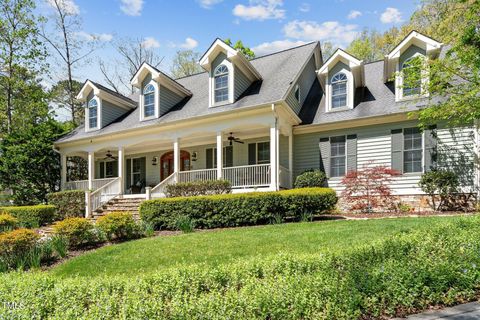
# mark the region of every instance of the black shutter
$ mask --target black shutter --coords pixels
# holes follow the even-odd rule
[[[206,168],[208,169],[212,169],[213,167],[213,149],[211,148],[207,148],[206,151]]]
[[[233,167],[233,146],[227,146],[225,147],[224,148],[224,167]]]
[[[113,164],[113,177],[118,177],[118,160],[116,161],[114,161]]]
[[[127,169],[126,175],[125,186],[127,190],[131,187],[131,159],[127,159],[126,164],[126,171]]]
[[[395,130],[391,130],[391,168],[400,172],[403,173],[403,130],[401,129],[393,129]]]
[[[320,138],[319,144],[320,154],[320,167],[321,169],[325,174],[328,179],[330,176],[330,151],[331,153],[330,144],[330,140],[327,136],[326,138]]]
[[[425,141],[425,166],[424,171],[427,172],[432,170],[436,168],[437,162],[437,138],[436,125],[430,127],[424,131]]]
[[[100,167],[100,174],[99,178],[101,179],[105,178],[105,163],[103,162],[101,162],[99,163]]]
[[[146,186],[146,159],[147,158],[143,157],[139,159],[140,163],[140,169],[142,186]]]
[[[255,165],[256,163],[256,143],[250,143],[248,146],[248,164],[251,165]]]
[[[346,140],[346,150],[347,172],[350,171],[356,171],[357,169],[357,136],[358,135],[355,134],[351,135],[347,135]]]

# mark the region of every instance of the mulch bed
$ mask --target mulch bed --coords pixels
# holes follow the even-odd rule
[[[423,212],[399,213],[395,212],[375,213],[347,213],[333,214],[329,216],[334,219],[336,218],[339,219],[352,219],[350,220],[359,219],[368,219],[391,218],[416,217],[431,216],[455,216],[470,215],[477,214],[474,212],[453,212],[447,211],[443,212],[421,211]]]

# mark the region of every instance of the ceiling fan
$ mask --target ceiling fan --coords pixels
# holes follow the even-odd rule
[[[234,137],[232,132],[230,132],[230,134],[228,138],[229,144],[231,147],[233,143],[233,142],[240,143],[240,144],[244,144],[244,142],[239,138]]]
[[[117,160],[117,157],[113,156],[113,155],[109,149],[106,154],[106,158],[105,156],[104,160]]]

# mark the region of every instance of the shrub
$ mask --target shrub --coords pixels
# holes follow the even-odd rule
[[[18,219],[18,224],[23,227],[30,228],[36,228],[50,223],[54,221],[55,215],[55,206],[51,205],[35,205],[33,206],[12,206],[0,208],[0,212],[7,213]]]
[[[106,236],[109,241],[115,240],[119,241],[132,239],[140,237],[140,229],[135,222],[132,214],[127,212],[113,212],[100,217],[97,221],[96,225],[101,232]]]
[[[87,219],[83,218],[77,218],[68,218],[64,220],[56,222],[53,227],[54,234],[63,238],[68,242],[68,247],[70,248],[77,249],[94,244],[98,239],[94,225]]]
[[[194,231],[195,226],[195,222],[188,216],[186,216],[182,215],[182,216],[177,217],[176,222],[176,228],[184,233],[190,233]]]
[[[352,211],[371,212],[375,211],[375,209],[379,209],[383,211],[387,211],[396,210],[396,199],[393,195],[389,186],[393,178],[400,175],[398,171],[382,166],[372,166],[369,164],[358,170],[349,171],[342,180],[342,183],[345,187],[342,193],[342,198]]]
[[[18,224],[18,219],[9,214],[1,214],[0,212],[0,233],[7,231],[11,231],[11,230],[15,229]]]
[[[299,220],[305,212],[315,214],[333,209],[337,200],[336,194],[332,189],[324,188],[305,188],[274,192],[264,192],[191,197],[168,198],[151,200],[143,202],[140,207],[140,214],[143,220],[154,225],[156,229],[166,229],[175,230],[177,218],[185,215],[194,221],[197,228],[210,228],[244,226],[249,225],[267,224],[276,221],[288,219]]]
[[[48,273],[13,273],[0,275],[0,301],[13,301],[22,308],[0,308],[0,318],[33,319],[39,318],[52,319],[236,319],[383,319],[400,317],[432,307],[450,305],[478,300],[480,271],[480,217],[471,217],[456,220],[443,226],[394,236],[382,242],[345,251],[299,255],[294,253],[286,254],[277,254],[206,268],[200,265],[184,266],[147,275],[87,278],[79,277],[62,278]]]
[[[166,197],[187,197],[192,196],[207,195],[226,194],[231,192],[231,183],[227,180],[209,180],[205,181],[196,181],[192,182],[171,184],[166,186]]]
[[[319,170],[310,170],[304,172],[298,176],[297,177],[295,181],[295,188],[304,188],[321,187],[325,187],[326,185],[326,177],[325,173]]]
[[[40,236],[32,230],[28,229],[19,229],[1,234],[0,235],[0,260],[5,267],[10,268],[26,268],[30,266],[29,261],[38,243]]]
[[[423,191],[431,197],[431,206],[434,211],[440,210],[447,209],[449,202],[452,202],[453,198],[458,191],[459,187],[459,183],[458,176],[454,172],[445,170],[433,170],[435,171],[430,171],[423,174],[420,180],[419,185]],[[440,200],[437,206],[436,198],[437,194]]]
[[[85,212],[85,192],[81,190],[67,190],[69,191],[64,191],[53,193],[48,194],[47,197],[49,204],[56,206],[56,220],[62,220],[66,218],[75,217],[83,217]]]

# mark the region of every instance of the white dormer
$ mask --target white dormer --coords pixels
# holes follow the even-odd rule
[[[140,121],[143,121],[158,118],[167,112],[172,107],[183,99],[192,95],[191,92],[156,68],[144,62],[131,80],[131,85],[139,89],[140,93],[139,101],[140,115]]]
[[[363,61],[359,60],[341,49],[337,49],[335,53],[331,56],[317,72],[320,83],[325,93],[326,103],[326,112],[353,109],[354,105],[355,93],[355,89],[364,86],[364,72]]]
[[[213,107],[233,103],[248,87],[252,82],[263,79],[258,72],[242,53],[234,49],[221,40],[217,39],[202,57],[199,62],[202,67],[209,72],[209,107]]]
[[[85,131],[92,131],[100,129],[112,122],[125,113],[135,108],[135,102],[99,84],[89,80],[87,80],[80,91],[76,98],[85,104]]]
[[[414,98],[427,96],[428,94],[425,89],[428,79],[428,72],[426,69],[427,60],[437,58],[442,48],[443,44],[432,39],[413,30],[409,35],[386,56],[384,60],[384,81],[386,82],[395,77],[395,100],[398,101]],[[410,84],[410,87],[406,87],[403,82],[403,75],[405,72],[414,73],[418,73],[418,86]],[[420,64],[416,62],[425,62]]]

